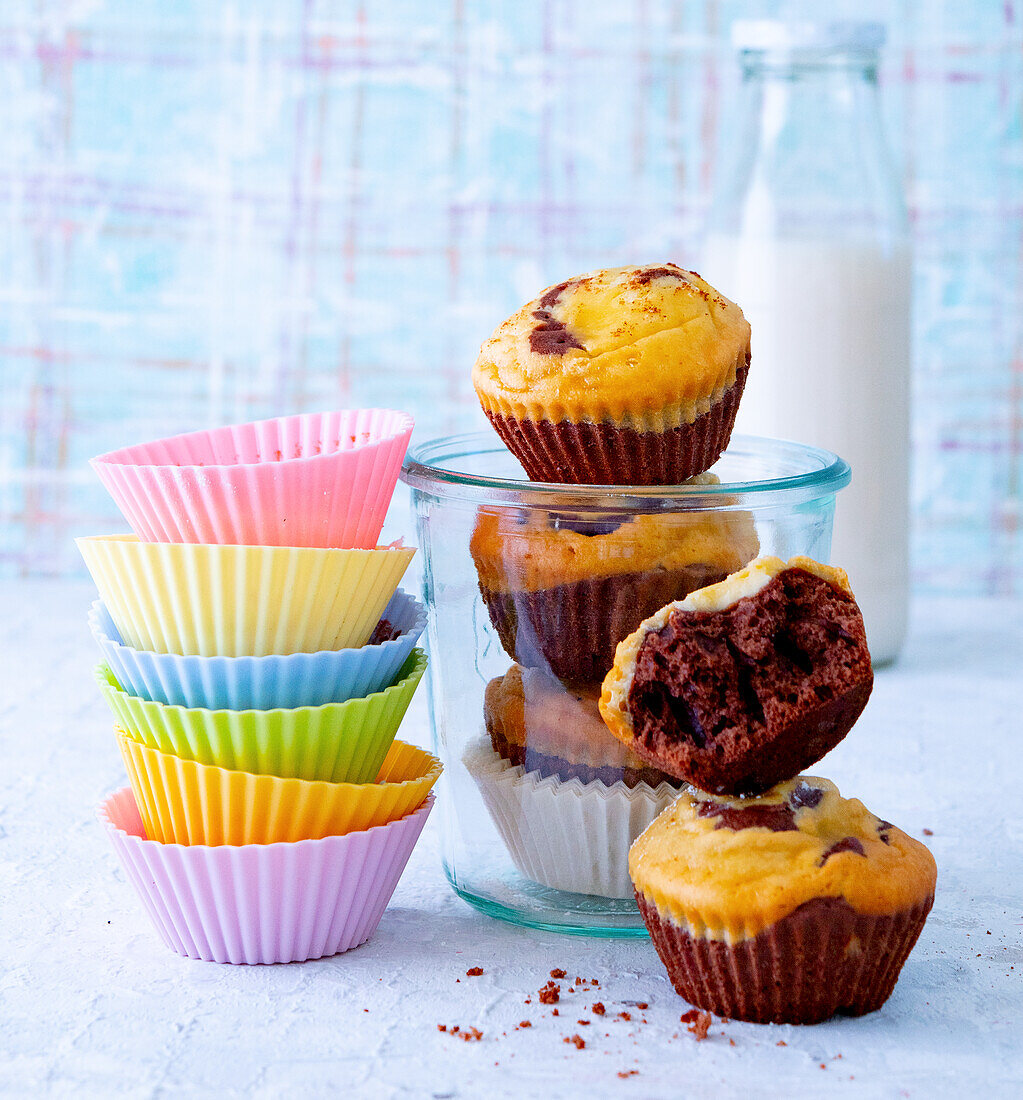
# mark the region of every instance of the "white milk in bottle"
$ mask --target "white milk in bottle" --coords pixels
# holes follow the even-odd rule
[[[873,661],[879,665],[896,658],[905,634],[908,596],[908,471],[910,352],[910,271],[908,218],[883,135],[877,74],[885,27],[877,23],[755,20],[732,24],[741,74],[735,117],[717,175],[701,273],[742,308],[751,325],[751,364],[735,430],[791,440],[832,450],[851,465],[852,481],[836,501],[831,563],[845,569],[862,610]]]
[[[842,492],[836,512],[831,561],[847,571],[865,620],[869,645],[876,664],[895,658],[905,635],[908,592],[908,472],[910,325],[910,259],[906,244],[886,248],[870,240],[757,238],[712,234],[707,241],[701,274],[741,306],[752,328],[752,361],[735,431],[799,441],[833,450],[852,466],[852,483]]]

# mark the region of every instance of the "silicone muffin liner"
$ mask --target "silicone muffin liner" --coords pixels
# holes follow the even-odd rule
[[[518,871],[528,879],[554,889],[620,899],[634,896],[628,869],[628,851],[634,839],[677,797],[677,791],[664,782],[654,790],[644,783],[628,789],[621,781],[609,786],[599,782],[582,783],[577,777],[566,783],[553,776],[543,777],[537,772],[525,772],[494,752],[487,738],[481,738],[471,744],[462,759],[478,787],[486,807]]]
[[[149,748],[204,765],[230,770],[312,781],[374,783],[427,665],[426,653],[417,649],[408,659],[400,680],[383,692],[338,704],[288,709],[234,711],[172,706],[140,699],[120,690],[108,666],[99,665],[94,676],[121,729]]]
[[[92,466],[137,535],[145,541],[305,547],[373,548],[380,533],[414,423],[407,413],[382,409],[357,409],[318,414],[296,415],[180,435],[114,451],[92,459]]]
[[[835,1014],[861,1015],[879,1009],[892,993],[901,969],[919,936],[933,901],[933,895],[910,909],[885,915],[858,914],[844,899],[821,897],[806,903],[754,937],[731,944],[693,936],[669,918],[662,917],[653,902],[637,891],[637,902],[656,949],[677,992],[694,1005],[728,1018],[763,1023],[807,1024],[820,1022]]]
[[[124,645],[109,613],[100,599],[92,604],[88,623],[105,659],[119,684],[138,698],[177,706],[235,710],[289,708],[316,706],[367,697],[392,685],[427,625],[425,608],[409,594],[398,588],[385,608],[369,643],[360,648],[258,657],[206,657],[156,653]],[[379,634],[390,639],[372,643]]]
[[[146,543],[127,535],[80,537],[77,544],[122,641],[136,649],[199,656],[265,656],[360,647],[367,642],[415,552],[414,548],[392,547],[371,550]]]
[[[738,368],[734,382],[707,411],[690,423],[663,430],[638,430],[608,421],[579,422],[524,419],[484,410],[494,428],[522,465],[531,481],[607,485],[674,485],[709,470],[728,445],[748,372],[748,365]]]
[[[612,666],[617,644],[658,609],[698,588],[722,579],[725,573],[695,564],[678,570],[653,569],[642,572],[591,578],[536,591],[499,592],[479,585],[490,619],[507,654],[524,666],[545,669],[558,679],[575,684],[599,684]]]
[[[374,933],[434,805],[432,793],[417,810],[396,821],[361,832],[284,844],[212,847],[165,845],[148,839],[131,791],[126,786],[102,802],[98,814],[119,859],[161,938],[173,951],[190,958],[224,963],[255,964],[298,962],[341,953],[365,942]]]
[[[119,745],[148,837],[165,843],[216,845],[267,844],[312,839],[364,830],[398,819],[421,804],[440,775],[441,763],[428,752],[396,740],[388,751],[376,783],[355,784],[300,780],[231,770],[195,763],[147,747],[118,729]]]

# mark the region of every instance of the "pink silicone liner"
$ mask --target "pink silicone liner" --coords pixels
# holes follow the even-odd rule
[[[357,409],[284,417],[175,436],[114,451],[92,459],[92,466],[139,538],[145,541],[368,549],[376,545],[415,421],[408,413],[385,409]]]
[[[147,839],[130,787],[124,787],[107,797],[97,811],[124,868],[163,940],[175,952],[194,959],[239,964],[264,964],[303,961],[337,954],[364,943],[375,931],[436,800],[432,793],[417,811],[388,824],[357,833],[291,843],[214,847],[161,844]]]

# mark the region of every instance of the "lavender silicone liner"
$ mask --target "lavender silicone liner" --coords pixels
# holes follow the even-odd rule
[[[415,598],[398,588],[380,617],[402,633],[393,640],[352,649],[254,657],[209,657],[158,653],[125,645],[103,601],[94,601],[89,612],[89,627],[118,683],[129,693],[150,701],[193,708],[240,710],[266,710],[326,705],[364,697],[391,686],[426,626],[426,611]]]
[[[291,843],[215,847],[162,844],[147,839],[130,787],[124,787],[105,799],[97,813],[129,878],[162,939],[175,952],[194,959],[237,964],[265,964],[303,961],[341,953],[365,942],[376,929],[436,800],[432,793],[416,811],[396,821],[361,832]]]

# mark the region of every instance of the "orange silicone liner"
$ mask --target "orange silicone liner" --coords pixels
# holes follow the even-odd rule
[[[399,740],[392,743],[375,783],[359,784],[301,780],[229,770],[182,759],[148,747],[116,727],[121,751],[148,838],[165,843],[216,845],[266,844],[314,839],[369,829],[401,818],[421,806],[441,773],[441,762],[430,753]]]

